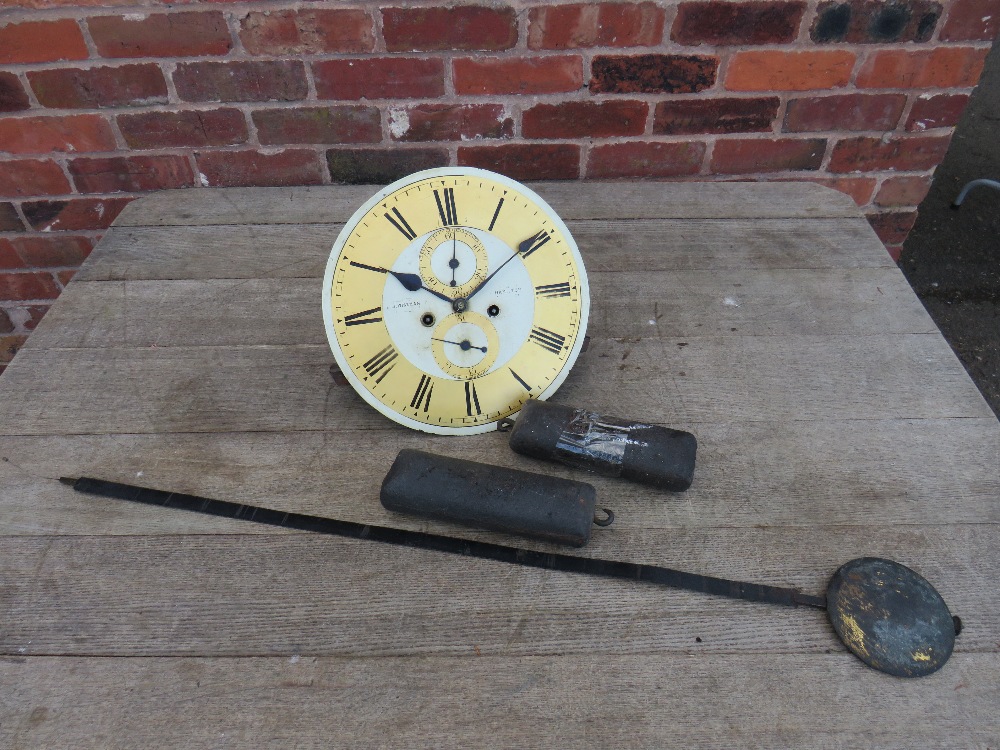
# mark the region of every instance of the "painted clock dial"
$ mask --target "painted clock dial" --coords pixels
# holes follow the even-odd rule
[[[345,226],[331,252],[324,279],[323,314],[332,351],[344,375],[364,399],[384,415],[411,428],[439,434],[469,434],[490,431],[502,418],[513,417],[529,398],[546,399],[563,383],[583,344],[589,312],[589,286],[579,250],[564,223],[544,201],[528,188],[499,174],[472,168],[452,167],[417,172],[384,188],[362,206]]]

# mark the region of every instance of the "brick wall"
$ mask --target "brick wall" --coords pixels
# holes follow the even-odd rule
[[[889,250],[896,257],[1000,27],[1000,0],[808,0],[569,3],[493,2],[470,3],[226,2],[135,3],[128,0],[0,0],[7,7],[0,19],[0,372],[110,223],[128,202],[151,190],[211,186],[383,183],[416,169],[452,164],[485,167],[522,179],[812,180],[842,190],[861,206]]]

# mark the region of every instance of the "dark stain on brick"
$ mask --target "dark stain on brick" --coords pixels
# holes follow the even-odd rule
[[[819,11],[811,31],[812,40],[820,43],[840,41],[846,36],[851,17],[851,7],[846,4],[833,4],[825,7]]]
[[[59,215],[68,205],[68,201],[39,201],[37,202],[27,202],[22,204],[22,208],[29,223],[36,228],[46,225],[59,216]]]
[[[695,93],[709,88],[715,83],[718,61],[715,57],[648,54],[632,56],[598,56],[593,59],[590,90],[595,93]]]
[[[878,12],[874,15],[868,29],[868,34],[871,39],[884,42],[893,42],[899,39],[911,17],[910,9],[901,4],[887,4]]]
[[[28,109],[30,105],[27,95],[17,76],[12,73],[4,72],[0,72],[0,112],[18,111]]]
[[[9,203],[0,203],[0,231],[23,231],[25,228],[15,209],[14,204]]]
[[[918,23],[915,42],[924,42],[929,40],[940,17],[941,12],[938,10],[925,13],[920,19]]]
[[[818,43],[841,42],[866,44],[900,42],[923,42],[929,39],[943,10],[940,4],[931,0],[901,0],[897,2],[883,2],[879,0],[850,0],[846,2],[823,2],[819,5],[810,33],[811,40]]]
[[[443,149],[403,149],[395,148],[391,150],[365,149],[329,149],[326,155],[332,181],[336,183],[357,184],[387,184],[411,173],[425,169],[448,165],[448,152]]]

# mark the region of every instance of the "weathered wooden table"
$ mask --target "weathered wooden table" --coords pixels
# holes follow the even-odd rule
[[[877,674],[844,650],[822,611],[781,608],[257,526],[78,495],[55,478],[83,474],[295,511],[516,543],[513,539],[390,515],[378,503],[378,485],[397,451],[405,446],[573,477],[580,474],[513,455],[500,434],[448,439],[410,432],[385,419],[333,379],[320,311],[320,276],[339,227],[373,188],[246,189],[163,193],[130,205],[0,380],[0,746],[5,748],[744,747],[996,748],[1000,730],[1000,478],[1000,425],[849,198],[816,186],[793,184],[555,184],[536,187],[568,221],[588,265],[593,293],[591,343],[555,400],[692,430],[701,440],[695,484],[686,494],[666,494],[592,477],[618,520],[581,552],[823,592],[838,565],[863,554],[893,558],[925,574],[967,624],[952,660],[935,676],[909,681]]]

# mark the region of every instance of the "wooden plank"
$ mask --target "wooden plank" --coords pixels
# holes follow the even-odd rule
[[[610,530],[596,530],[588,549],[605,556],[632,555],[643,530],[718,527],[864,525],[873,522],[904,525],[1000,523],[1000,426],[994,418],[953,420],[859,420],[676,424],[697,434],[699,446],[694,485],[685,493],[669,493],[519,456],[507,449],[505,435],[489,434],[456,439],[401,430],[325,432],[51,436],[0,438],[0,535],[274,533],[269,527],[177,512],[156,512],[145,507],[82,496],[56,481],[59,476],[91,476],[302,513],[487,539],[497,536],[385,512],[378,501],[380,483],[400,448],[410,448],[590,482],[603,503],[618,513]]]
[[[557,394],[559,402],[583,405],[599,413],[620,414],[628,403],[627,416],[654,423],[836,419],[988,417],[992,412],[939,333],[917,335],[704,337],[593,340]],[[4,398],[0,403],[0,434],[77,434],[375,429],[397,429],[346,386],[337,386],[329,375],[333,357],[326,345],[295,346],[23,350],[3,374]]]
[[[660,335],[676,337],[706,335],[856,335],[936,332],[936,327],[897,269],[848,269],[842,270],[722,271],[663,272],[653,278],[643,273],[590,273],[592,312],[588,334],[603,338],[638,337],[647,335],[655,320]],[[245,280],[85,282],[72,284],[28,341],[25,348],[312,344],[325,344],[327,339],[320,312],[321,286],[319,279],[249,279]]]
[[[532,569],[455,555],[303,533],[253,535],[4,537],[0,565],[4,578],[5,627],[0,632],[0,653],[18,655],[238,656],[254,655],[381,656],[465,654],[502,655],[687,652],[696,646],[702,653],[817,653],[841,649],[824,612],[736,601],[638,583]],[[835,570],[850,558],[875,555],[908,563],[932,583],[967,626],[957,647],[960,651],[997,651],[1000,638],[1000,592],[987,572],[1000,565],[1000,524],[886,527],[874,523],[869,526],[681,529],[651,533],[659,540],[628,556],[629,560],[822,593]]]
[[[737,219],[715,220],[674,219],[633,222],[605,221],[568,221],[568,225],[579,246],[589,271],[653,271],[674,270],[825,268],[896,268],[866,221],[856,215],[851,218],[788,221],[784,219]],[[338,224],[246,225],[170,227],[115,227],[107,234],[74,280],[200,279],[219,278],[322,278],[331,248],[343,226]]]
[[[0,745],[22,749],[69,747],[79,750],[150,747],[165,750],[217,747],[258,747],[299,749],[472,747],[675,748],[763,747],[780,750],[814,747],[982,749],[993,747],[1000,730],[995,706],[1000,705],[999,658],[994,654],[956,654],[940,673],[918,680],[889,679],[842,654],[720,654],[707,659],[696,654],[697,643],[689,654],[595,655],[489,658],[477,656],[363,659],[297,657],[225,659],[32,658],[0,660],[0,682],[8,686],[0,710]]]
[[[846,194],[813,183],[633,182],[551,182],[528,184],[565,219],[730,218],[785,218],[856,217],[859,209]],[[343,222],[382,186],[325,186],[319,187],[204,189],[163,191],[131,203],[117,218],[114,226],[181,226],[219,224],[298,224]]]

